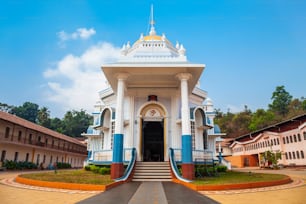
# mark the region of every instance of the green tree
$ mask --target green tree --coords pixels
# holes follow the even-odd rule
[[[47,128],[50,128],[51,125],[50,112],[47,107],[43,107],[39,109],[37,118],[37,122],[38,124]]]
[[[233,125],[232,121],[235,115],[235,114],[228,112],[226,114],[222,113],[220,113],[219,112],[218,117],[215,118],[214,123],[219,125],[221,130],[224,132],[226,132],[228,137],[233,137],[238,135],[235,135],[235,127]]]
[[[221,110],[219,109],[214,109],[215,114],[215,118],[218,118],[216,119],[221,118],[222,118],[223,114]]]
[[[305,110],[303,106],[303,101],[296,98],[297,99],[293,99],[290,103],[288,107],[288,111],[289,110],[287,118],[290,118],[295,116],[300,115],[306,112],[306,108]]]
[[[273,168],[278,168],[278,160],[282,159],[281,158],[281,152],[277,151],[275,152],[268,150],[269,151],[265,151],[263,157],[264,155],[264,159],[270,163],[271,163]]]
[[[252,116],[251,110],[245,109],[245,111],[235,114],[235,116],[233,118],[232,124],[234,131],[236,135],[240,135],[248,133],[249,131],[248,127],[250,123]]]
[[[0,101],[0,111],[7,112],[11,112],[12,108],[14,108],[14,106],[6,104],[7,103],[1,103]]]
[[[36,123],[37,118],[39,109],[38,111],[39,106],[37,104],[30,102],[26,102],[21,106],[20,106],[12,108],[11,113],[16,115],[17,116],[32,122],[35,123]]]
[[[284,86],[277,86],[275,91],[272,94],[271,100],[272,98],[272,104],[269,104],[269,109],[279,115],[284,116],[289,112],[289,107],[288,107],[292,99],[292,96],[286,91]]]
[[[302,110],[305,111],[306,111],[306,99],[303,97],[301,98],[302,102]]]
[[[249,132],[248,127],[252,117],[252,113],[250,109],[249,110],[247,106],[246,105],[244,111],[235,114],[230,112],[228,112],[225,114],[219,111],[218,109],[218,113],[216,115],[214,122],[220,126],[221,130],[227,134],[227,137],[235,137],[246,133]]]
[[[50,121],[50,129],[51,129],[58,132],[63,134],[64,132],[64,128],[63,121],[60,119],[56,117],[55,118],[51,118]]]
[[[259,129],[263,128],[273,123],[274,123],[275,119],[275,114],[271,111],[266,111],[263,109],[257,109],[257,111],[253,114],[250,122],[248,128],[251,131],[255,131]]]
[[[86,132],[86,131],[88,127],[92,122],[92,116],[86,113],[84,110],[78,111],[72,110],[74,111],[67,111],[63,119],[63,133],[69,136],[76,137],[78,137],[82,134],[80,133]]]
[[[11,111],[14,107],[14,106],[9,105],[5,103],[1,103],[0,101],[0,111],[1,111],[5,112],[10,113]]]

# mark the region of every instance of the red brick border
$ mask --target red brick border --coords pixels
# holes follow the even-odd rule
[[[125,183],[124,181],[116,182],[106,185],[83,184],[70,183],[56,182],[43,181],[24,178],[19,176],[18,175],[15,179],[16,182],[23,184],[35,186],[54,188],[63,189],[77,190],[92,191],[105,191],[122,184]],[[183,185],[193,190],[199,191],[203,191],[226,190],[232,190],[241,189],[256,188],[273,186],[287,184],[292,182],[292,179],[288,176],[285,178],[280,180],[261,182],[242,183],[238,184],[234,184],[212,185],[197,185],[190,183],[184,182],[177,179],[172,179],[173,182]]]
[[[237,184],[233,184],[213,185],[197,185],[190,183],[184,182],[177,179],[172,179],[173,182],[181,184],[191,189],[198,191],[226,190],[245,189],[252,188],[256,188],[272,186],[287,184],[292,182],[292,179],[288,176],[286,176],[286,178],[279,180],[271,181],[259,182],[243,183]]]
[[[53,182],[37,180],[30,179],[17,176],[15,179],[16,182],[23,184],[35,186],[46,187],[51,188],[66,189],[75,190],[94,191],[105,191],[117,186],[125,182],[119,181],[121,182],[115,182],[107,185],[103,185],[85,184],[70,183],[58,182]]]

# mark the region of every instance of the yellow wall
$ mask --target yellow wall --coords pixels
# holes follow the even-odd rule
[[[228,161],[231,162],[232,167],[234,167],[241,168],[246,166],[246,164],[245,160],[247,160],[248,166],[253,167],[258,166],[258,159],[257,155],[239,155],[237,156],[231,156],[224,158]]]

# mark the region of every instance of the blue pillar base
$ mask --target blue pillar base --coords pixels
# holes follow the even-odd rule
[[[122,163],[123,161],[123,134],[114,134],[113,143],[113,157],[112,162],[115,163]]]
[[[123,162],[123,134],[114,134],[113,143],[113,154],[111,168],[111,178],[113,179],[120,178],[123,174],[124,167]]]
[[[182,135],[182,163],[189,163],[187,164],[193,163],[192,154],[192,139],[191,135]]]

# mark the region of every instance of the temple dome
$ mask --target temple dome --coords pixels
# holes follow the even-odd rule
[[[148,36],[144,36],[143,39],[145,41],[161,41],[162,40],[162,36],[154,35],[153,36],[149,35]]]
[[[186,51],[182,44],[176,43],[176,47],[166,38],[165,34],[157,35],[155,29],[153,25],[151,25],[151,29],[149,35],[145,35],[141,34],[138,40],[137,39],[131,47],[130,42],[128,42],[122,46],[121,53],[121,57],[119,58],[119,62],[150,62],[187,62],[186,54],[185,56]]]

